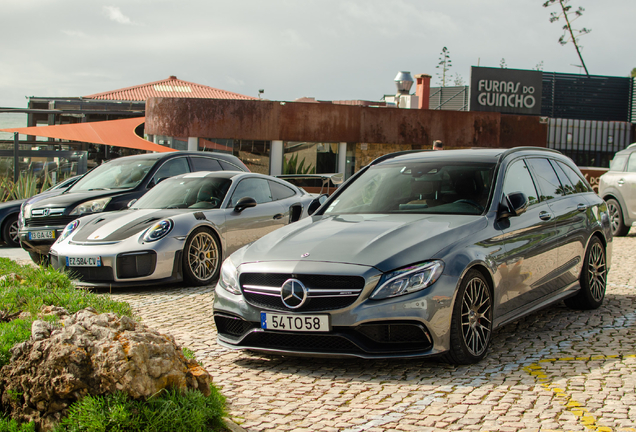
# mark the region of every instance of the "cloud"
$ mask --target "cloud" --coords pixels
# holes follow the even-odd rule
[[[129,25],[130,24],[135,24],[130,18],[124,15],[121,11],[119,7],[113,6],[104,6],[103,9],[107,14],[109,19],[110,19],[121,24]]]
[[[84,33],[80,31],[70,30],[62,30],[62,33],[68,36],[73,37],[80,37],[84,38],[88,36]]]

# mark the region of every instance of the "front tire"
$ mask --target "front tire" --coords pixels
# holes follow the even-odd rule
[[[201,227],[194,230],[186,242],[183,254],[183,260],[184,274],[186,281],[193,285],[197,286],[206,285],[217,278],[220,270],[221,248],[215,234],[211,229],[205,227]]]
[[[37,252],[28,251],[29,255],[35,264],[43,266],[47,266],[49,261],[48,259],[48,255],[44,255]]]
[[[610,223],[612,232],[613,235],[618,237],[622,236],[626,236],[630,229],[630,226],[626,226],[624,223],[621,207],[617,200],[613,199],[608,199],[606,202],[608,207]]]
[[[5,222],[2,229],[2,238],[7,245],[8,246],[13,248],[20,247],[19,237],[18,216],[16,213],[15,215],[9,216]]]
[[[575,296],[565,299],[565,304],[572,309],[583,310],[587,310],[596,309],[602,305],[604,299],[606,288],[607,273],[605,249],[598,237],[592,237],[585,255],[583,266],[579,280],[581,289]]]
[[[486,356],[492,333],[493,323],[493,308],[492,293],[488,283],[482,273],[476,270],[469,270],[461,282],[454,305],[451,326],[451,345],[446,359],[452,364],[470,364],[478,362]]]

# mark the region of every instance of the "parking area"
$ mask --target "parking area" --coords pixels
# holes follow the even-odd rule
[[[573,311],[559,304],[496,331],[488,358],[476,365],[456,367],[433,360],[392,360],[374,361],[271,357],[231,351],[217,345],[212,315],[213,287],[187,288],[182,286],[118,290],[105,294],[130,303],[147,325],[174,335],[178,342],[194,351],[198,359],[210,372],[227,397],[231,417],[246,430],[332,431],[451,430],[504,431],[636,431],[636,228],[629,236],[615,239],[613,261],[605,303],[599,310],[585,312]]]

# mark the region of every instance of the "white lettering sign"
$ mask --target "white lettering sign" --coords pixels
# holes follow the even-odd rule
[[[478,85],[478,89],[479,93],[477,99],[478,103],[483,106],[509,107],[530,109],[534,107],[536,103],[536,99],[532,95],[535,91],[534,86],[521,86],[520,82],[515,83],[511,81],[479,80]],[[520,86],[522,90],[522,94],[518,94]]]

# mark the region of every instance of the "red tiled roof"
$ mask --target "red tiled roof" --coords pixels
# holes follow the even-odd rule
[[[167,79],[117,90],[89,95],[83,97],[88,99],[107,100],[144,101],[150,97],[167,97],[190,98],[236,99],[243,100],[254,100],[259,98],[243,95],[198,84],[180,80],[176,76],[172,76]]]

